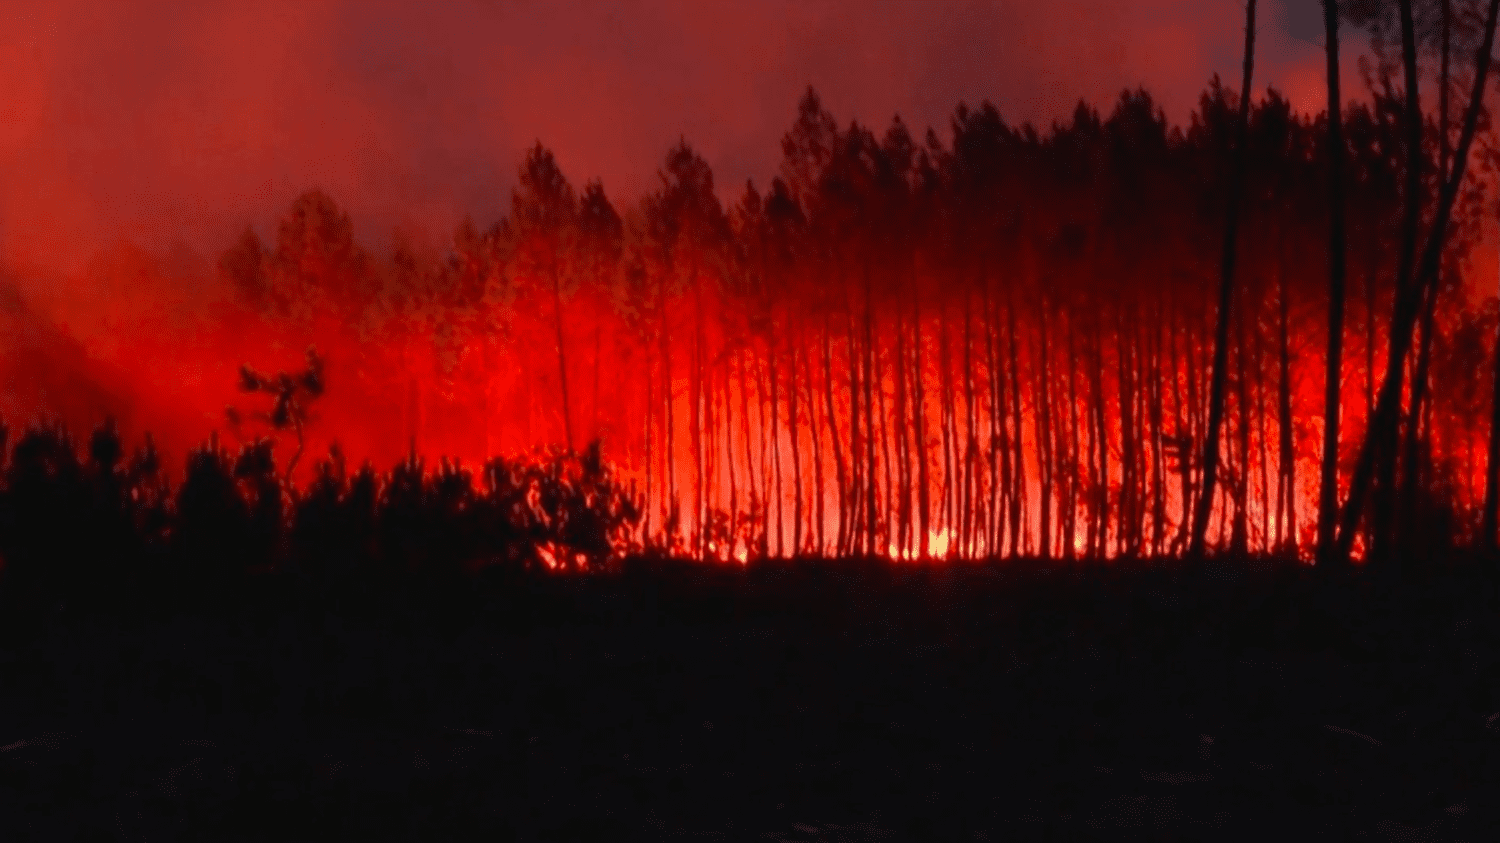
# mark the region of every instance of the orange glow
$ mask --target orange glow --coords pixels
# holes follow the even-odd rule
[[[1112,558],[1182,554],[1207,426],[1218,217],[1198,207],[1218,201],[1198,169],[1220,151],[1200,119],[1189,133],[1171,133],[1145,92],[1127,92],[1107,120],[1085,108],[1044,135],[1012,129],[992,107],[956,112],[951,148],[894,122],[883,137],[857,124],[845,132],[809,91],[800,104],[782,178],[723,207],[707,163],[683,140],[665,156],[658,190],[618,213],[597,183],[575,191],[541,144],[526,153],[510,213],[486,228],[462,224],[444,241],[405,231],[384,254],[362,246],[349,215],[323,190],[301,194],[268,236],[247,230],[211,260],[118,245],[69,276],[16,266],[4,286],[1,412],[15,425],[49,413],[81,431],[113,413],[130,441],[154,432],[173,473],[185,451],[215,431],[231,446],[274,434],[282,467],[303,447],[292,481],[301,483],[336,442],[349,460],[387,467],[415,452],[431,471],[445,457],[472,471],[498,455],[539,454],[600,441],[610,467],[638,491],[645,513],[634,543],[658,551],[721,561],[804,556]],[[1295,156],[1282,164],[1298,173],[1247,209],[1220,450],[1223,460],[1207,537],[1215,548],[1311,556],[1320,462],[1327,275],[1320,194],[1294,191],[1316,181]],[[1430,393],[1416,442],[1423,483],[1420,520],[1461,539],[1475,534],[1488,432],[1488,370],[1498,314],[1471,295],[1444,298],[1431,348]],[[1395,193],[1378,191],[1390,162],[1372,155],[1351,212],[1351,263],[1343,365],[1339,478],[1346,493],[1387,357]],[[328,393],[313,405],[302,442],[255,419],[267,409],[235,390],[237,366],[292,371],[312,344],[327,360]],[[1139,143],[1156,151],[1085,184],[1070,174],[1076,146]],[[1299,144],[1315,145],[1321,130],[1274,97],[1258,105],[1257,118]],[[1349,117],[1373,146],[1389,129],[1364,110]],[[1233,95],[1213,88],[1200,107],[1223,119]],[[1144,193],[1132,180],[1146,163],[1170,169]],[[821,173],[800,173],[801,157],[826,156]],[[544,565],[570,564],[544,548]]]

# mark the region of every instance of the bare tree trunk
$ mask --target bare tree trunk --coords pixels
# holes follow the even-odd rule
[[[984,311],[986,346],[986,370],[989,393],[989,438],[988,459],[989,475],[988,522],[986,526],[986,555],[995,559],[1001,555],[1003,521],[1000,514],[1004,503],[1005,490],[1008,486],[1008,465],[1003,479],[1000,470],[1000,459],[1002,455],[1008,464],[1008,445],[1005,438],[1003,385],[996,346],[996,333],[998,329],[998,316],[988,273],[986,273],[984,291]]]
[[[773,504],[772,497],[779,494],[777,471],[772,455],[775,447],[775,434],[774,425],[775,403],[772,399],[771,378],[769,359],[770,353],[769,340],[766,358],[761,361],[757,383],[758,423],[762,485],[765,497],[760,503],[761,551],[763,556],[770,556],[771,548],[770,541],[771,517]]]
[[[1398,287],[1389,344],[1391,348],[1390,360],[1369,432],[1362,444],[1348,500],[1343,510],[1335,553],[1339,559],[1347,559],[1379,459],[1383,456],[1380,445],[1389,442],[1400,419],[1401,373],[1411,344],[1425,286],[1435,282],[1448,225],[1464,174],[1468,152],[1475,132],[1490,64],[1497,14],[1500,10],[1500,0],[1490,0],[1482,46],[1477,57],[1474,85],[1451,172],[1443,184],[1431,230],[1413,283]]]
[[[851,474],[851,510],[848,546],[843,550],[844,555],[861,553],[863,543],[865,494],[864,474],[870,467],[864,462],[862,434],[860,383],[860,356],[857,351],[853,305],[846,287],[845,294],[845,322],[846,362],[848,366],[849,430],[851,442],[850,460]]]
[[[1165,401],[1162,364],[1162,333],[1161,306],[1159,301],[1155,308],[1157,318],[1153,321],[1156,328],[1152,331],[1151,364],[1151,377],[1152,391],[1149,399],[1152,454],[1152,534],[1151,545],[1153,555],[1160,557],[1165,553],[1167,518],[1165,485],[1166,481],[1165,459],[1163,445]]]
[[[877,543],[876,551],[878,555],[889,555],[890,549],[894,542],[893,508],[895,504],[895,489],[893,485],[891,443],[892,438],[891,429],[894,422],[888,415],[884,389],[884,374],[879,356],[877,352],[874,358],[875,371],[874,376],[876,405],[874,412],[880,426],[879,436],[881,447],[880,455],[882,463],[884,486],[883,504],[880,511],[884,540]]]
[[[949,535],[949,555],[957,544],[953,528],[955,520],[955,498],[957,491],[954,481],[956,470],[956,448],[953,419],[954,396],[951,374],[951,358],[948,331],[948,309],[946,299],[940,303],[939,313],[940,419],[943,455],[943,488],[941,518],[942,527]]]
[[[1204,542],[1212,507],[1219,457],[1219,436],[1223,414],[1229,326],[1233,296],[1240,196],[1245,170],[1249,109],[1251,97],[1254,49],[1256,0],[1247,2],[1244,70],[1237,137],[1231,180],[1222,263],[1213,375],[1210,390],[1209,423],[1204,445],[1203,490],[1194,519],[1190,557],[1201,557],[1204,552]]]
[[[645,362],[642,373],[644,384],[645,408],[643,430],[643,445],[645,480],[645,505],[641,525],[643,545],[651,542],[651,517],[653,482],[653,469],[652,428],[655,412],[650,344],[648,340],[642,343]]]
[[[838,487],[839,517],[836,538],[836,553],[843,553],[848,509],[847,478],[843,454],[839,441],[839,430],[834,401],[829,317],[825,313],[823,337],[824,388],[830,442],[835,460],[836,480]]]
[[[873,285],[868,258],[864,266],[865,308],[864,317],[863,358],[865,441],[866,459],[868,475],[866,479],[867,491],[866,495],[867,535],[864,544],[865,554],[878,555],[877,541],[878,529],[878,492],[876,476],[876,461],[873,386],[874,363],[873,358]]]
[[[1434,327],[1436,303],[1442,284],[1442,267],[1440,262],[1436,280],[1428,294],[1420,324],[1422,339],[1418,354],[1417,370],[1412,386],[1411,410],[1405,447],[1403,486],[1400,525],[1410,526],[1416,523],[1417,498],[1421,488],[1421,445],[1424,433],[1422,422],[1425,396]],[[1447,179],[1450,153],[1449,123],[1450,51],[1450,31],[1451,15],[1450,0],[1441,0],[1441,48],[1439,89],[1439,183]]]
[[[561,395],[565,432],[565,442],[570,453],[574,452],[574,445],[565,356],[565,341],[561,309],[560,280],[555,257],[550,263],[550,274],[554,296],[554,311]]]
[[[894,367],[895,383],[895,406],[900,495],[898,519],[897,553],[902,559],[910,554],[913,504],[912,495],[913,476],[911,462],[911,447],[907,415],[905,334],[906,330],[898,307],[896,315],[896,359]]]
[[[1071,314],[1067,320],[1068,380],[1068,401],[1069,453],[1066,462],[1067,469],[1064,474],[1066,490],[1064,509],[1061,514],[1064,533],[1062,552],[1064,559],[1071,560],[1076,556],[1077,492],[1079,485],[1079,446],[1076,378],[1077,362],[1075,335],[1075,319]]]
[[[1277,272],[1279,305],[1278,322],[1279,373],[1278,378],[1279,462],[1277,504],[1277,551],[1284,554],[1294,551],[1298,543],[1296,517],[1296,461],[1291,396],[1291,384],[1289,338],[1290,292],[1286,267],[1285,232],[1282,228],[1279,235]],[[1338,445],[1335,436],[1334,449]]]
[[[815,532],[817,544],[816,554],[821,555],[827,552],[825,541],[825,489],[821,437],[821,427],[818,421],[818,417],[813,374],[813,366],[810,355],[804,346],[802,352],[807,411],[811,429],[813,463],[814,467],[814,489],[813,512],[817,523]]]
[[[1091,373],[1087,379],[1088,391],[1084,422],[1087,426],[1087,484],[1082,502],[1086,522],[1085,555],[1091,558],[1103,558],[1106,554],[1101,526],[1101,506],[1100,491],[1104,484],[1101,465],[1106,456],[1107,439],[1101,432],[1097,403],[1104,400],[1097,378],[1098,369],[1094,365],[1099,327],[1096,321],[1087,335],[1093,339],[1087,342],[1085,350],[1090,364]]]
[[[1015,308],[1014,299],[1007,290],[1007,338],[1009,353],[1009,368],[1011,379],[1011,402],[1014,456],[1012,465],[1014,486],[1011,497],[1010,520],[1010,556],[1015,557],[1021,554],[1023,548],[1029,549],[1029,542],[1023,543],[1024,536],[1029,530],[1027,499],[1027,476],[1024,459],[1024,437],[1021,381]]]
[[[798,416],[798,390],[797,386],[796,347],[799,343],[794,342],[791,357],[788,376],[788,422],[793,465],[794,511],[793,540],[793,556],[803,553],[803,521],[804,515],[802,466],[799,442],[801,427]]]
[[[664,523],[665,537],[670,546],[678,531],[678,512],[677,491],[675,483],[675,462],[673,404],[671,369],[671,353],[670,332],[667,325],[667,301],[665,289],[665,278],[660,278],[658,287],[660,312],[663,321],[661,325],[662,363],[662,399],[664,403],[664,472],[666,483],[664,503],[667,513]]]
[[[730,558],[734,558],[735,545],[739,530],[739,505],[738,484],[736,466],[734,404],[733,388],[735,379],[734,361],[738,355],[733,358],[725,357],[724,363],[725,371],[723,385],[723,417],[724,439],[722,447],[729,480],[728,525],[729,531],[727,553]],[[743,387],[742,377],[739,385]]]
[[[964,297],[963,352],[963,382],[965,409],[965,435],[964,442],[960,542],[963,555],[972,555],[975,523],[974,464],[977,455],[975,394],[972,353],[972,304],[969,290],[965,289]]]
[[[1048,396],[1049,375],[1047,361],[1047,307],[1044,293],[1038,296],[1040,370],[1037,378],[1038,412],[1035,417],[1037,429],[1040,494],[1039,556],[1045,561],[1051,558],[1052,539],[1051,530],[1052,466],[1052,445],[1050,411]]]
[[[1174,553],[1186,547],[1193,507],[1191,459],[1193,451],[1191,443],[1191,394],[1185,414],[1177,348],[1177,307],[1171,309],[1171,317],[1168,332],[1169,351],[1176,431],[1174,436],[1180,467],[1179,473],[1181,508],[1177,531],[1172,543]],[[1193,372],[1189,364],[1186,375],[1191,393]]]
[[[1234,514],[1231,532],[1231,553],[1242,558],[1248,553],[1248,520],[1247,507],[1249,499],[1250,464],[1250,436],[1251,410],[1248,393],[1247,351],[1245,333],[1245,325],[1251,313],[1251,304],[1248,300],[1235,322],[1236,328],[1236,361],[1238,370],[1236,380],[1236,430],[1239,441],[1238,457],[1239,475],[1236,485]]]
[[[919,524],[919,558],[926,561],[930,554],[930,527],[931,523],[930,478],[927,457],[925,406],[925,387],[922,363],[922,328],[920,304],[920,293],[914,293],[912,298],[914,334],[912,348],[912,374],[914,433],[917,457],[918,479],[917,483]]]
[[[739,378],[741,406],[740,411],[742,430],[742,438],[745,462],[745,473],[751,502],[757,501],[761,495],[756,475],[752,444],[753,440],[751,432],[749,402],[750,383],[746,373],[743,350],[737,350],[735,355]]]
[[[1344,307],[1345,303],[1345,258],[1346,244],[1343,176],[1347,153],[1343,141],[1340,83],[1338,27],[1338,0],[1323,0],[1325,18],[1330,158],[1329,192],[1330,200],[1330,299],[1325,380],[1323,455],[1321,468],[1317,536],[1318,561],[1325,564],[1332,560],[1338,509],[1338,465]],[[1294,488],[1288,497],[1296,497]],[[1285,330],[1285,318],[1283,314],[1283,334]]]
[[[1405,201],[1406,205],[1401,234],[1395,299],[1400,300],[1400,291],[1415,284],[1412,277],[1422,205],[1422,115],[1420,111],[1415,33],[1410,0],[1399,0],[1406,85],[1405,114],[1407,148]],[[1399,407],[1397,424],[1382,427],[1377,445],[1376,475],[1372,516],[1373,538],[1372,558],[1378,565],[1394,561],[1392,554],[1395,484],[1400,426]],[[1398,393],[1402,390],[1406,373],[1404,362],[1394,370]],[[1418,298],[1426,299],[1425,290]]]
[[[1093,358],[1092,377],[1093,413],[1098,445],[1098,479],[1095,489],[1093,518],[1096,530],[1097,548],[1094,552],[1101,560],[1109,557],[1109,541],[1112,518],[1110,490],[1110,432],[1107,408],[1108,398],[1105,386],[1104,340],[1101,318],[1093,334]]]
[[[1431,351],[1435,327],[1435,310],[1441,287],[1441,275],[1426,290],[1419,325],[1421,339],[1411,386],[1410,408],[1404,447],[1401,504],[1397,517],[1398,542],[1403,540],[1399,534],[1415,524],[1417,501],[1421,488],[1421,444],[1424,438],[1424,431],[1421,422],[1426,401]]]
[[[771,458],[774,480],[775,544],[777,557],[784,557],[784,494],[782,476],[782,459],[780,447],[781,426],[779,408],[780,404],[778,368],[778,360],[773,330],[773,336],[768,345],[768,360],[770,391],[771,425],[770,440]]]
[[[1133,404],[1136,396],[1130,357],[1127,319],[1117,324],[1116,340],[1117,366],[1117,391],[1119,398],[1121,442],[1121,488],[1117,552],[1123,557],[1135,556],[1138,550],[1135,540],[1138,523],[1135,489],[1139,439]]]

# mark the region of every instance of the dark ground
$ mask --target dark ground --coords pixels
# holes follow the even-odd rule
[[[1500,840],[1500,607],[1492,574],[1453,570],[1388,587],[1360,575],[1328,582],[1307,569],[1248,562],[1179,571],[896,570],[820,563],[742,574],[666,571],[578,580],[488,582],[460,590],[409,585],[336,601],[266,576],[169,613],[183,599],[114,591],[87,601],[0,600],[0,840],[816,840],[831,841],[1174,840]]]

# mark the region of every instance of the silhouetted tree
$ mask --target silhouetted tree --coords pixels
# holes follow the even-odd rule
[[[558,167],[553,154],[538,142],[527,154],[519,170],[517,187],[513,193],[511,219],[517,241],[517,259],[524,272],[550,287],[556,337],[560,392],[565,442],[570,451],[574,446],[574,428],[570,400],[563,309],[564,285],[571,280],[563,264],[572,245],[578,218],[578,205],[572,189]]]
[[[1332,556],[1338,509],[1338,466],[1341,396],[1346,244],[1343,183],[1345,164],[1339,60],[1339,0],[1323,0],[1324,11],[1328,98],[1329,200],[1330,213],[1329,256],[1329,307],[1325,381],[1323,449],[1320,473],[1317,525],[1317,552],[1320,562],[1336,561]]]
[[[254,417],[269,424],[274,431],[292,430],[296,438],[297,448],[286,468],[284,478],[289,482],[305,446],[304,429],[309,420],[310,403],[323,395],[325,387],[324,365],[315,348],[309,347],[306,353],[306,366],[301,372],[281,372],[274,376],[263,375],[246,365],[241,365],[239,389],[244,392],[270,395],[273,402],[270,411],[256,411]],[[241,421],[240,413],[233,406],[226,409],[226,415],[231,426],[237,428]],[[271,466],[274,473],[274,462]]]
[[[1209,410],[1209,421],[1203,461],[1203,488],[1194,520],[1189,556],[1200,556],[1204,550],[1204,541],[1211,512],[1219,458],[1219,431],[1223,412],[1228,346],[1228,335],[1233,297],[1239,214],[1239,204],[1245,167],[1245,147],[1248,130],[1254,50],[1256,0],[1247,2],[1243,84],[1240,90],[1239,126],[1228,203],[1220,282],[1220,289]]]

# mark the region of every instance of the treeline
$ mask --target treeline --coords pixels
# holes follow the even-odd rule
[[[1171,126],[1146,91],[1126,91],[1106,116],[1085,105],[1045,130],[1008,124],[992,105],[956,109],[947,143],[931,130],[918,140],[898,118],[879,134],[855,122],[842,129],[811,89],[801,98],[777,178],[723,206],[707,163],[684,141],[667,152],[658,189],[621,213],[596,181],[576,192],[543,145],[526,152],[509,215],[483,231],[468,221],[441,247],[399,234],[389,257],[375,257],[354,242],[349,216],[319,190],[298,199],[268,246],[251,230],[220,261],[242,311],[267,336],[332,348],[326,437],[483,459],[552,442],[565,452],[597,437],[645,498],[637,541],[698,557],[818,555],[1108,557],[1183,554],[1202,485],[1219,267],[1239,98],[1214,80],[1185,128]],[[1221,455],[1209,544],[1239,552],[1311,553],[1315,535],[1329,288],[1328,115],[1304,116],[1273,90],[1249,107],[1235,305],[1229,334]],[[1477,539],[1496,305],[1467,286],[1468,256],[1480,229],[1481,180],[1470,177],[1456,200],[1436,287],[1405,388],[1423,384],[1409,437],[1420,524],[1439,542]],[[1340,486],[1347,489],[1386,369],[1405,212],[1408,111],[1387,78],[1342,114],[1348,279],[1341,376]],[[1426,125],[1418,186],[1430,206],[1451,153],[1445,135]]]
[[[81,593],[101,587],[163,583],[186,588],[228,581],[256,571],[287,570],[323,583],[375,577],[454,576],[494,565],[509,570],[599,570],[630,551],[641,502],[637,493],[616,478],[594,445],[575,454],[551,451],[490,460],[476,472],[446,459],[431,468],[414,454],[384,473],[367,463],[350,469],[337,449],[313,467],[309,484],[294,488],[277,469],[272,440],[262,439],[231,452],[214,438],[189,454],[180,483],[167,476],[151,439],[128,454],[113,424],[105,424],[79,444],[60,426],[33,427],[19,436],[0,467],[0,551],[6,587],[23,592]],[[0,452],[7,437],[0,427]]]

